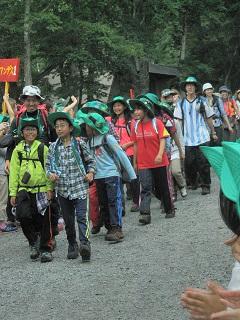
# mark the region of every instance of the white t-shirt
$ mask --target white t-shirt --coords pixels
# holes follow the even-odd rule
[[[233,268],[232,271],[232,276],[230,281],[228,285],[228,290],[240,290],[240,263],[237,261],[236,260]]]

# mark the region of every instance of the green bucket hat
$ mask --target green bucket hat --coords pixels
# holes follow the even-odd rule
[[[70,100],[70,97],[65,98],[67,99],[61,98],[55,102],[53,106],[56,112],[60,111],[64,111],[63,110],[68,104]]]
[[[76,117],[77,120],[81,120],[82,121],[90,127],[95,130],[101,134],[105,134],[109,132],[109,127],[106,120],[105,121],[104,117],[97,113],[91,113],[87,114],[80,111],[78,111]]]
[[[188,76],[181,84],[181,86],[180,84],[182,90],[185,91],[186,84],[193,84],[197,87],[196,88],[198,92],[201,88],[201,85],[200,84],[196,78],[197,77],[192,76]]]
[[[158,97],[158,96],[152,93],[147,93],[143,95],[137,97],[137,99],[142,98],[146,98],[150,101],[157,107],[161,109],[167,113],[172,117],[173,117],[173,113],[171,109],[171,106],[166,102],[161,101]]]
[[[20,125],[20,131],[22,131],[25,127],[29,126],[32,127],[36,127],[39,131],[39,123],[37,118],[35,119],[36,118],[27,117],[29,118],[25,117],[27,118],[21,118]]]
[[[200,147],[205,156],[208,160],[216,173],[220,181],[221,190],[226,197],[227,198],[235,203],[236,203],[237,212],[240,218],[240,177],[239,173],[240,159],[240,143],[236,142],[223,142],[221,147]]]
[[[111,111],[113,109],[113,105],[117,102],[119,102],[125,106],[125,108],[130,110],[131,112],[132,110],[132,109],[128,102],[127,101],[123,96],[115,96],[112,101],[109,102],[108,105]]]
[[[142,97],[135,99],[130,99],[129,102],[130,105],[134,110],[136,107],[140,107],[147,111],[149,111],[152,115],[153,116],[154,116],[153,105],[153,103],[147,98],[143,96]]]
[[[0,123],[5,122],[9,122],[10,121],[10,117],[8,115],[0,114]]]
[[[53,128],[55,126],[55,122],[59,119],[64,119],[68,121],[71,126],[73,126],[74,130],[73,131],[74,136],[80,136],[81,132],[79,121],[77,121],[71,118],[69,114],[67,112],[59,111],[58,112],[54,112],[49,114],[48,119],[48,121]]]
[[[109,112],[108,106],[106,104],[99,100],[92,100],[94,101],[89,101],[82,105],[81,110],[83,113],[87,113],[90,111],[88,110],[93,110],[97,113],[98,113],[104,117],[110,115]]]

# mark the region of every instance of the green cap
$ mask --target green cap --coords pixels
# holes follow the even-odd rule
[[[207,158],[217,175],[220,180],[220,183],[223,194],[230,200],[237,204],[236,206],[239,217],[240,215],[240,177],[239,173],[240,159],[240,144],[235,142],[223,142],[221,147],[200,147],[206,158]]]
[[[10,117],[7,115],[0,114],[0,123],[5,122],[9,122],[10,121]]]
[[[200,88],[200,84],[196,78],[197,77],[192,76],[188,76],[181,84],[181,88],[184,90],[185,90],[186,84],[195,84],[195,85],[198,91]]]
[[[38,120],[37,118],[25,117],[27,118],[21,118],[20,123],[20,131],[22,131],[25,127],[29,126],[30,127],[37,127],[35,128],[39,129],[39,125]]]
[[[63,110],[68,104],[70,100],[70,97],[67,97],[67,99],[61,98],[55,102],[53,106],[56,112],[60,111],[64,111]]]
[[[132,109],[127,100],[122,96],[115,96],[112,101],[109,102],[108,105],[111,110],[113,109],[113,105],[117,102],[119,102],[125,106],[125,108],[130,110],[131,112],[132,110]]]
[[[104,117],[97,113],[91,113],[87,114],[80,111],[78,111],[76,117],[77,120],[81,120],[90,127],[95,130],[101,134],[105,134],[108,133],[109,129],[109,127],[106,120],[105,121]]]
[[[54,112],[49,114],[48,119],[48,121],[52,127],[54,127],[57,120],[60,119],[64,119],[68,121],[71,126],[73,126],[74,130],[73,131],[74,136],[80,136],[81,132],[79,125],[80,125],[78,121],[76,121],[73,119],[71,117],[67,112],[60,111],[58,112]]]
[[[82,105],[81,110],[84,113],[88,113],[90,109],[95,111],[92,111],[98,113],[104,117],[107,116],[109,116],[109,110],[107,105],[101,101],[99,100],[92,100],[94,101],[89,101]]]
[[[153,104],[149,99],[144,97],[139,97],[141,98],[134,99],[130,99],[129,102],[130,106],[134,109],[138,107],[142,108],[147,111],[149,111],[152,115],[153,116],[154,116],[153,105]]]

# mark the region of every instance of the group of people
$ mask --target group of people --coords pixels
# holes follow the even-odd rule
[[[167,219],[175,217],[175,203],[178,191],[184,199],[187,195],[187,189],[196,189],[200,186],[202,195],[210,194],[210,165],[200,148],[207,145],[220,146],[223,140],[234,141],[238,134],[240,90],[236,94],[235,100],[226,86],[220,86],[219,93],[215,93],[211,83],[205,83],[202,88],[195,77],[190,76],[181,84],[186,96],[182,97],[176,89],[163,89],[160,97],[150,92],[142,94],[133,99],[116,96],[107,103],[97,100],[87,101],[78,108],[78,100],[74,97],[59,100],[52,104],[44,100],[38,87],[31,85],[24,87],[18,104],[7,96],[3,96],[9,115],[0,115],[0,228],[2,232],[16,231],[16,220],[20,225],[30,247],[30,258],[34,260],[40,258],[41,262],[50,262],[53,258],[52,252],[56,244],[55,237],[59,231],[59,219],[63,219],[68,242],[67,259],[76,259],[80,255],[83,261],[89,261],[91,256],[90,233],[95,234],[99,233],[102,227],[106,228],[105,240],[116,244],[124,239],[122,218],[125,214],[125,185],[127,190],[127,198],[132,199],[131,212],[139,212],[139,224],[146,225],[151,223],[151,198],[153,194],[161,203],[160,209]],[[75,227],[75,216],[79,232],[79,243],[78,245]]]

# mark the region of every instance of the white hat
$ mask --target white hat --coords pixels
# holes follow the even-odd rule
[[[36,86],[32,85],[28,85],[23,88],[23,91],[21,95],[20,94],[20,99],[22,100],[26,99],[27,96],[33,97],[34,96],[38,97],[40,100],[44,100],[45,99],[41,96],[41,92],[40,89]]]
[[[202,92],[203,92],[208,89],[214,89],[212,85],[209,83],[205,83],[204,85],[203,83]]]

